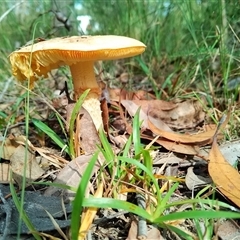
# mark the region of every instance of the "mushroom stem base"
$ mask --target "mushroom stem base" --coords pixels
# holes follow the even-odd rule
[[[102,115],[101,111],[100,104],[99,100],[95,98],[87,98],[84,102],[82,106],[87,110],[90,115],[95,126],[97,130],[98,131],[103,124],[102,121]]]

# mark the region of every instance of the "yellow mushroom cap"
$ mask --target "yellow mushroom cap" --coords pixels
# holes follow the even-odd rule
[[[39,42],[29,46],[24,47],[10,54],[10,60],[12,67],[12,73],[20,81],[27,79],[32,83],[41,76],[45,76],[50,70],[55,69],[66,64],[70,66],[79,62],[106,60],[112,60],[130,57],[138,55],[145,51],[146,46],[140,41],[130,38],[122,36],[111,36],[105,35],[103,36],[76,36],[60,38],[56,38]]]

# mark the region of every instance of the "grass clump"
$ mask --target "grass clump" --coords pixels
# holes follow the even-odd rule
[[[209,190],[210,186],[206,187],[194,197],[191,199],[186,198],[178,200],[173,200],[178,194],[174,194],[183,180],[172,177],[169,178],[162,176],[165,181],[161,186],[157,176],[153,174],[153,160],[151,156],[151,149],[148,149],[141,144],[139,118],[139,111],[133,119],[133,132],[123,150],[120,154],[116,155],[112,152],[112,148],[104,134],[100,133],[102,146],[100,150],[105,160],[103,164],[104,168],[99,176],[98,181],[103,182],[105,187],[104,193],[105,197],[85,197],[87,189],[87,185],[90,180],[91,174],[97,155],[94,155],[87,168],[80,183],[74,203],[74,208],[72,221],[72,235],[76,240],[80,224],[78,216],[81,215],[82,207],[97,208],[97,209],[108,208],[122,210],[137,215],[139,219],[144,219],[147,224],[151,224],[160,229],[167,229],[173,232],[183,239],[196,239],[196,235],[200,239],[212,238],[213,232],[214,220],[222,218],[239,218],[240,212],[232,212],[232,207],[225,203],[214,199],[203,197],[205,192]],[[131,202],[124,200],[120,200],[122,194],[132,192],[135,200]],[[192,221],[192,234],[184,225],[185,220]],[[140,196],[142,199],[143,207],[137,200]],[[206,231],[201,230],[203,225]],[[181,207],[185,211],[180,211]]]

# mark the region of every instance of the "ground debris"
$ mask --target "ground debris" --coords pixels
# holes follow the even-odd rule
[[[103,240],[118,239],[126,239],[130,226],[130,220],[129,215],[127,212],[123,211],[116,211],[112,209],[100,209],[98,215],[94,221],[91,231],[94,240],[95,239]]]
[[[61,229],[63,229],[70,226],[70,220],[67,216],[67,220],[65,217],[64,211],[66,211],[67,215],[71,212],[71,205],[68,203],[64,205],[65,210],[63,210],[62,205],[62,201],[60,197],[48,196],[44,196],[39,192],[25,191],[24,210],[28,216],[34,227],[36,231],[41,232],[46,232],[50,231],[55,230],[55,228],[52,222],[47,213],[48,212],[54,219]],[[9,227],[8,231],[9,235],[17,234],[18,230],[19,213],[12,199],[10,198],[6,200],[11,209],[11,215]],[[5,219],[5,214],[1,202],[0,207],[0,233],[4,232],[6,217]],[[9,187],[5,186],[1,184],[0,186],[3,196],[10,192]],[[29,234],[29,230],[23,222],[20,230],[21,234]]]
[[[231,239],[238,240],[240,239],[240,229],[237,223],[232,220],[225,220],[220,222],[219,222],[216,227],[216,231],[215,231],[217,236],[221,238],[223,240],[227,240]]]

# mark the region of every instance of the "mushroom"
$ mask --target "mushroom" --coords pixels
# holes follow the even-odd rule
[[[18,80],[23,81],[27,78],[30,82],[30,86],[33,87],[34,81],[42,76],[46,77],[49,71],[64,65],[68,65],[71,71],[74,90],[74,97],[76,101],[82,93],[87,89],[91,89],[86,99],[83,104],[83,106],[89,113],[98,131],[102,123],[100,104],[100,100],[99,102],[101,92],[95,77],[94,70],[94,62],[100,60],[112,60],[130,57],[141,54],[145,50],[146,46],[140,41],[130,38],[122,36],[111,36],[105,35],[103,36],[77,36],[49,39],[51,40],[42,41],[29,46],[26,46],[10,54],[10,60],[12,67],[12,73]]]

